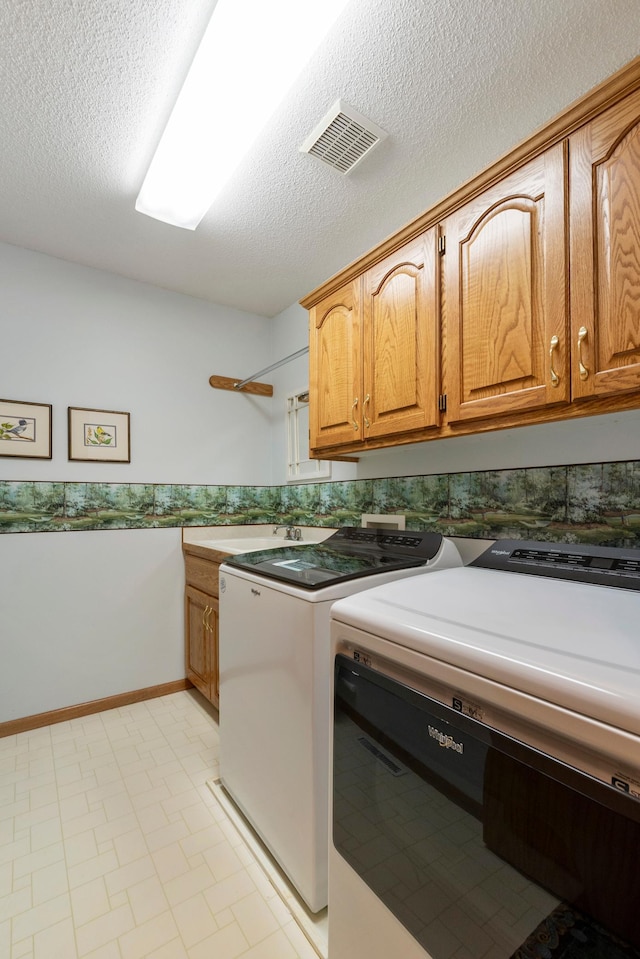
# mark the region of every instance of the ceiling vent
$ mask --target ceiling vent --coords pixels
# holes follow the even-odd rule
[[[300,151],[316,157],[344,174],[351,172],[371,150],[387,136],[386,132],[364,117],[343,101],[338,100],[300,147]]]

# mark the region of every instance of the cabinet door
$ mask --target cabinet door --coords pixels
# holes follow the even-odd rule
[[[636,92],[576,132],[570,139],[570,212],[571,254],[572,373],[574,398],[620,393],[640,388],[640,92]]]
[[[536,409],[552,403],[569,402],[567,323],[565,180],[565,145],[559,144],[505,178],[447,218],[442,227],[447,244],[444,259],[447,410],[449,421],[454,422]]]
[[[187,586],[185,590],[185,648],[186,670],[187,677],[200,692],[209,700],[211,695],[209,641],[209,635],[207,624],[211,606],[215,603],[217,609],[217,600],[191,586]]]
[[[362,439],[361,349],[360,288],[361,280],[358,278],[316,305],[310,312],[310,449],[318,449],[357,442]]]
[[[364,277],[363,316],[364,393],[362,414],[365,439],[386,436],[438,425],[439,349],[438,314],[438,289],[436,265],[436,232],[434,228],[404,246],[367,271]]]

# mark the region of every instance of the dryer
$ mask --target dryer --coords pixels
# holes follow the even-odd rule
[[[334,663],[329,902],[329,954],[332,959],[416,959],[509,958],[542,947],[544,936],[576,933],[617,936],[639,949],[640,748],[640,550],[515,541],[497,541],[469,566],[389,584],[335,603],[330,614]]]

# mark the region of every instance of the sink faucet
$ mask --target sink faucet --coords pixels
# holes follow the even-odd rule
[[[302,537],[301,529],[292,525],[279,525],[274,527],[273,535],[276,535],[279,529],[285,529],[285,539],[293,541],[301,541]]]

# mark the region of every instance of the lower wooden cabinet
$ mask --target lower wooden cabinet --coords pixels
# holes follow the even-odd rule
[[[219,670],[218,659],[219,623],[218,577],[219,566],[227,555],[209,550],[216,557],[209,559],[204,548],[185,544],[183,548],[185,564],[185,655],[186,677],[217,709],[219,705]]]
[[[217,706],[218,702],[218,600],[208,594],[187,585],[185,591],[185,656],[187,677],[204,696]]]

